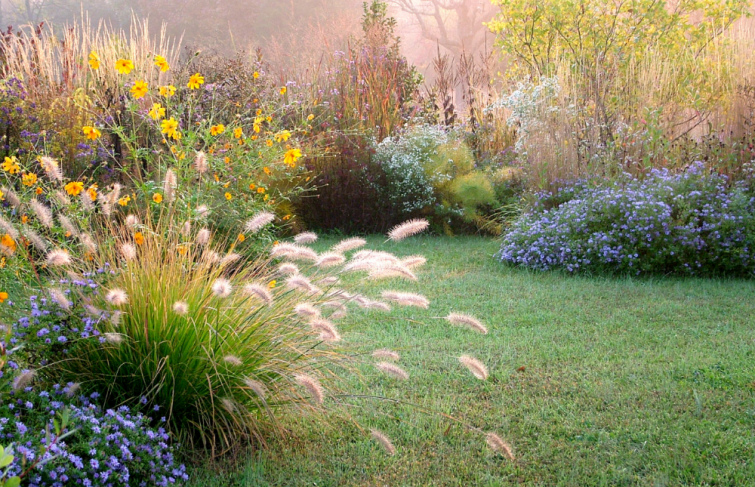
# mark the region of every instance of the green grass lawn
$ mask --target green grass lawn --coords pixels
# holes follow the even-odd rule
[[[386,287],[424,293],[431,301],[430,310],[400,308],[390,313],[356,311],[338,326],[345,339],[364,353],[385,346],[402,352],[401,365],[412,375],[408,383],[392,379],[364,365],[361,378],[347,377],[350,392],[396,399],[420,406],[416,407],[378,399],[341,399],[324,418],[286,417],[291,438],[272,443],[239,469],[220,477],[203,470],[193,472],[192,486],[229,485],[393,486],[406,485],[471,485],[586,486],[598,485],[687,486],[755,486],[755,283],[737,280],[593,278],[531,272],[505,267],[491,258],[498,246],[493,239],[416,237],[401,243],[382,244],[382,238],[371,239],[371,245],[400,255],[423,254],[430,260],[420,271],[420,283],[369,283],[373,296]],[[513,462],[490,451],[481,434],[422,409],[436,410],[488,431],[495,431],[513,445],[517,459]],[[450,311],[472,312],[491,330],[486,336],[452,326],[440,318]],[[470,354],[487,363],[491,377],[485,382],[475,379],[456,359],[463,354]],[[368,437],[371,426],[386,432],[398,449],[392,458]],[[336,241],[328,238],[316,246],[321,250]]]

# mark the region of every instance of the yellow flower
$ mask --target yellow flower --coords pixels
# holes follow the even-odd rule
[[[74,196],[78,196],[84,189],[83,183],[76,181],[74,182],[70,182],[66,184],[64,188],[66,192],[70,195]]]
[[[134,65],[132,61],[120,58],[122,59],[118,59],[115,66],[117,71],[121,74],[128,74],[134,69]]]
[[[272,147],[273,143],[273,141],[269,139],[267,141],[266,139],[266,144],[268,147]]]
[[[268,193],[267,195],[266,193],[263,199],[263,201],[268,201],[269,197]]]
[[[154,103],[151,109],[148,114],[154,120],[158,120],[163,117],[165,116],[166,111],[164,107],[159,103]]]
[[[188,246],[184,244],[177,246],[177,250],[180,255],[184,255],[186,254],[188,250]]]
[[[239,242],[244,242],[246,238],[244,234],[239,234],[237,238]]]
[[[258,79],[260,75],[259,72],[255,71],[253,74],[253,78],[256,79]]]
[[[287,89],[285,86],[280,89],[280,93],[281,95],[285,95],[287,91]]]
[[[178,129],[178,122],[172,116],[170,119],[162,120],[161,125],[162,133],[171,138],[178,140],[182,137]]]
[[[271,171],[269,167],[265,166],[263,169],[264,172],[268,175],[272,174],[271,173]]]
[[[91,69],[95,70],[99,69],[100,65],[100,59],[98,55],[95,51],[91,51],[89,55],[89,60],[88,62],[91,68]]]
[[[225,128],[223,124],[219,124],[215,125],[210,128],[210,132],[212,136],[216,136],[222,134],[225,130]]]
[[[89,196],[92,201],[96,201],[97,195],[97,185],[95,184],[86,189]]]
[[[145,240],[144,235],[140,232],[136,232],[134,235],[134,240],[137,245],[141,245],[143,244]]]
[[[260,194],[265,193],[265,188],[261,187],[258,187],[256,192]]]
[[[293,165],[302,155],[300,149],[289,149],[285,154],[284,159],[284,163],[288,165]]]
[[[270,289],[272,289],[276,287],[277,281],[275,280],[273,280],[269,282],[268,287]]]
[[[11,253],[15,252],[16,248],[16,243],[13,239],[10,234],[5,234],[0,241],[0,245],[4,246]]]
[[[23,215],[21,218],[22,223],[26,224],[27,222],[28,224],[28,217],[27,215]]]
[[[225,196],[226,200],[230,201],[233,197],[231,194],[232,193],[226,192],[224,196]]]
[[[125,197],[121,197],[118,201],[118,204],[123,207],[127,206],[131,199],[130,196],[123,196]]]
[[[275,135],[275,140],[280,143],[282,142],[286,142],[291,137],[291,133],[287,130],[284,130]]]
[[[87,139],[92,140],[96,140],[101,136],[101,132],[95,127],[91,126],[85,126],[81,128],[84,135],[85,135]]]
[[[20,171],[20,167],[17,162],[18,162],[15,156],[5,157],[2,165],[2,169],[7,172],[11,174],[15,174]]]
[[[255,190],[256,186],[254,183],[250,183],[249,185],[249,189],[251,190]]]
[[[9,298],[9,294],[6,292],[0,292],[0,304]]]
[[[33,186],[37,181],[37,175],[34,173],[27,173],[22,176],[22,183],[27,186]]]
[[[148,85],[145,81],[141,80],[137,80],[134,84],[130,91],[134,97],[134,98],[139,99],[145,96],[148,92]]]
[[[43,189],[41,187],[37,187],[35,190],[35,192],[37,195],[41,195],[43,193]],[[2,199],[1,195],[2,195],[0,191],[0,199]]]
[[[240,139],[243,137],[243,129],[240,127],[236,127],[238,128],[235,128],[233,133],[235,138]]]
[[[159,204],[163,201],[163,197],[162,194],[158,193],[154,193],[152,198],[155,203]]]
[[[168,86],[162,86],[159,88],[159,92],[161,96],[168,97],[175,95],[176,90],[175,86],[171,85],[166,85]]]
[[[0,189],[0,201],[4,200],[4,194]]]
[[[310,114],[307,118],[308,121],[312,121],[315,117],[314,114]]]
[[[170,68],[169,64],[165,58],[165,57],[158,55],[156,55],[154,59],[155,65],[160,68],[161,72],[165,72],[169,70]]]
[[[262,114],[262,110],[261,109],[257,109],[256,111],[256,115],[259,116]]]
[[[187,85],[189,89],[199,89],[202,84],[204,84],[204,77],[200,74],[199,73],[195,73],[195,74],[191,76]]]
[[[231,158],[226,156],[224,159],[224,162],[227,164],[229,164],[231,160],[229,159]]]

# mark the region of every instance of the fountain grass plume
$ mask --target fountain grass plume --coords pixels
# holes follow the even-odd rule
[[[487,334],[488,332],[487,328],[478,320],[474,317],[470,315],[466,314],[451,312],[445,319],[451,323],[455,325],[464,326],[483,334]]]
[[[488,377],[488,371],[484,364],[480,361],[470,356],[464,355],[459,358],[459,362],[463,365],[477,378],[481,380],[486,380]]]
[[[396,451],[394,446],[388,437],[383,433],[375,429],[370,430],[372,438],[380,444],[390,456],[394,456]]]
[[[424,219],[412,219],[398,225],[391,229],[388,233],[388,239],[395,242],[400,241],[424,231],[429,227],[429,222]]]

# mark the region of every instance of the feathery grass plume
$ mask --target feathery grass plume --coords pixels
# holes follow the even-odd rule
[[[286,257],[292,254],[297,251],[300,246],[291,243],[283,242],[274,245],[269,253],[273,257]]]
[[[129,243],[125,243],[120,246],[120,252],[125,261],[130,261],[136,258],[136,248],[133,244]]]
[[[367,244],[366,240],[362,238],[356,237],[343,240],[331,248],[332,251],[338,253],[344,253],[355,249],[360,248]]]
[[[214,251],[208,251],[204,253],[202,257],[204,261],[210,264],[214,264],[218,262],[220,259],[220,257],[218,253]]]
[[[484,364],[480,361],[470,356],[464,355],[459,358],[459,362],[463,365],[477,378],[481,380],[486,380],[488,377],[488,371]]]
[[[313,330],[320,332],[320,339],[324,341],[331,342],[336,342],[341,340],[341,337],[334,325],[328,321],[323,319],[317,318],[310,321],[309,323]]]
[[[33,370],[26,370],[16,377],[13,382],[12,385],[13,390],[16,391],[22,390],[29,386],[37,373]]]
[[[188,303],[182,301],[178,301],[173,304],[172,308],[175,313],[179,315],[184,315],[188,313],[189,309]]]
[[[0,227],[6,234],[10,235],[13,240],[18,240],[19,234],[17,229],[7,220],[0,215]]]
[[[300,247],[290,254],[287,257],[293,260],[300,260],[316,262],[318,259],[318,254],[314,250],[304,247]]]
[[[80,193],[79,197],[81,201],[82,205],[83,208],[87,211],[93,211],[95,207],[94,203],[89,193],[85,191],[81,193]]]
[[[123,312],[119,310],[115,310],[111,316],[110,320],[111,324],[115,327],[119,327]]]
[[[109,205],[114,206],[118,202],[121,193],[122,187],[119,183],[115,183],[112,190],[107,194],[106,200]]]
[[[319,288],[318,288],[311,283],[309,279],[301,275],[296,275],[289,277],[286,281],[287,286],[293,289],[301,290],[313,294],[319,292]]]
[[[230,413],[235,413],[237,410],[235,403],[230,399],[228,398],[222,398],[220,402],[224,409]]]
[[[77,228],[69,218],[63,215],[59,214],[58,216],[58,220],[62,228],[68,233],[72,236],[78,237],[79,231]]]
[[[238,366],[236,367],[243,365],[243,361],[237,357],[232,355],[228,355],[223,358],[224,362],[229,363],[227,364],[234,366]]]
[[[308,303],[297,304],[294,308],[294,311],[300,316],[309,318],[318,317],[321,315],[320,311],[312,305]]]
[[[70,309],[71,303],[68,299],[63,291],[56,288],[54,288],[49,290],[51,299],[63,309],[66,310]]]
[[[401,262],[399,258],[389,252],[372,250],[361,250],[353,255],[352,261],[365,260],[377,262],[386,262],[394,264],[400,264]]]
[[[112,214],[112,205],[111,205],[106,201],[102,201],[101,208],[102,213],[104,216],[109,218]]]
[[[115,306],[120,306],[124,305],[128,303],[128,297],[125,291],[116,288],[111,290],[106,294],[105,298],[109,303]]]
[[[208,244],[210,240],[211,234],[210,230],[206,228],[202,228],[198,233],[196,237],[196,243],[201,246],[207,245]]]
[[[43,156],[39,158],[39,162],[40,166],[49,178],[53,180],[59,181],[63,181],[63,173],[60,167],[60,164],[52,158],[47,156]]]
[[[299,234],[294,237],[294,241],[298,244],[307,244],[316,242],[318,239],[318,235],[313,232],[304,232]]]
[[[24,235],[38,251],[43,253],[47,251],[47,245],[44,239],[37,233],[30,229],[24,229]]]
[[[246,284],[243,289],[244,294],[248,296],[256,297],[261,300],[267,304],[271,304],[273,301],[273,296],[267,287],[259,284]]]
[[[164,177],[163,188],[164,197],[167,202],[170,203],[174,200],[175,196],[175,190],[178,184],[176,174],[172,169],[168,169],[166,172]]]
[[[471,329],[486,335],[488,332],[487,328],[478,320],[472,316],[467,314],[455,313],[450,313],[445,319],[454,325],[465,326]]]
[[[339,278],[335,276],[327,276],[316,282],[318,282],[328,286],[337,284],[339,282]]]
[[[266,226],[271,223],[275,220],[275,216],[272,212],[264,211],[257,214],[249,220],[247,222],[245,226],[245,231],[252,233],[256,233]]]
[[[427,309],[429,306],[429,301],[425,297],[418,294],[392,291],[383,291],[382,294],[383,298],[401,305],[404,306],[413,306]]]
[[[321,303],[321,307],[328,308],[330,308],[342,310],[346,308],[346,306],[343,302],[336,300],[331,300]]]
[[[403,265],[410,269],[417,267],[423,266],[427,261],[425,257],[418,255],[413,256],[409,256],[402,259],[401,261]]]
[[[70,398],[74,397],[77,392],[80,391],[81,387],[79,383],[74,383],[67,387],[67,391],[65,393],[66,397]]]
[[[182,226],[181,233],[182,236],[186,238],[191,234],[191,222],[187,220]]]
[[[331,314],[329,318],[334,320],[343,318],[343,317],[347,316],[348,313],[346,309],[339,309],[337,310]]]
[[[203,218],[209,215],[210,210],[209,209],[206,205],[200,205],[196,208],[195,212],[198,218]]]
[[[92,305],[86,304],[84,308],[87,314],[88,315],[93,318],[99,318],[104,313],[100,309]]]
[[[375,280],[388,279],[398,277],[416,282],[418,279],[416,275],[406,267],[398,265],[391,265],[383,268],[373,269],[369,271],[368,276],[370,279]]]
[[[283,275],[295,275],[299,273],[299,269],[295,264],[291,263],[282,263],[278,268],[278,272]]]
[[[20,199],[13,190],[5,186],[0,188],[4,196],[5,201],[15,208],[17,208],[22,204]]]
[[[195,159],[193,164],[196,171],[201,174],[207,172],[208,168],[207,155],[202,151],[198,151],[196,154]]]
[[[258,381],[254,380],[250,378],[245,378],[243,382],[246,386],[254,392],[261,400],[265,400],[267,393],[267,389],[264,384]]]
[[[134,227],[140,223],[139,217],[133,214],[129,214],[126,218],[125,221],[125,225],[130,228]]]
[[[409,374],[404,370],[398,366],[394,364],[387,362],[379,362],[374,366],[383,372],[394,377],[404,380],[406,380],[409,378]]]
[[[107,343],[118,344],[122,343],[124,339],[122,334],[114,333],[104,333],[103,335]]]
[[[56,249],[49,252],[47,255],[46,261],[48,265],[59,267],[60,266],[68,265],[72,262],[69,254],[67,250],[63,249]]]
[[[327,268],[340,265],[345,262],[345,257],[339,254],[331,252],[327,252],[320,255],[315,263],[319,267]]]
[[[495,451],[503,454],[511,460],[515,460],[511,446],[494,433],[491,432],[486,435],[486,441],[490,448]]]
[[[242,256],[236,253],[229,253],[223,257],[220,262],[221,267],[227,266],[232,264],[240,260]]]
[[[62,206],[66,207],[71,204],[71,200],[65,192],[61,190],[58,190],[54,192],[51,194],[61,207]]]
[[[80,240],[83,246],[86,251],[92,254],[97,251],[97,245],[93,239],[90,235],[86,233],[82,233],[80,236]]]
[[[395,447],[387,436],[381,432],[375,429],[370,429],[372,438],[380,444],[386,451],[391,456],[395,455]]]
[[[36,216],[39,222],[47,228],[51,228],[53,224],[53,216],[51,210],[44,205],[36,199],[32,199],[29,203],[29,205]]]
[[[212,293],[221,298],[225,298],[231,295],[233,288],[230,281],[224,278],[219,278],[214,281],[212,288]]]
[[[429,222],[424,219],[412,219],[396,226],[388,232],[388,239],[394,241],[399,241],[424,231],[429,227]]]
[[[307,390],[316,403],[321,404],[324,402],[324,391],[319,381],[316,379],[306,374],[296,374],[294,378],[296,382]]]
[[[373,351],[372,356],[376,358],[387,360],[392,360],[396,361],[400,360],[400,355],[396,352],[392,351],[388,349],[380,349]]]
[[[369,300],[367,304],[364,307],[367,309],[377,310],[381,311],[390,312],[392,308],[389,304],[382,302],[374,300]]]

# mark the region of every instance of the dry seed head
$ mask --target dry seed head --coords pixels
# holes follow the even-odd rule
[[[227,398],[222,398],[221,401],[220,401],[224,409],[228,412],[232,414],[236,412],[236,408],[237,409],[235,404],[231,399]]]
[[[418,294],[392,291],[383,291],[382,294],[383,298],[397,303],[403,306],[413,306],[427,309],[429,306],[429,301],[425,297]]]
[[[50,179],[58,181],[63,181],[63,173],[60,167],[59,163],[50,157],[46,156],[42,156],[39,160],[40,166]]]
[[[233,288],[229,280],[224,278],[219,278],[215,280],[212,286],[212,293],[221,298],[225,298],[231,295]]]
[[[484,364],[480,361],[470,356],[466,355],[459,357],[459,362],[463,365],[477,378],[481,380],[486,380],[488,377],[488,371]]]
[[[243,365],[243,361],[239,358],[235,356],[231,355],[227,355],[222,359],[228,364],[234,366],[239,366]]]
[[[81,389],[81,387],[79,383],[75,383],[67,387],[69,388],[68,389],[66,393],[66,397],[70,398],[74,397],[77,392]]]
[[[125,223],[127,227],[134,227],[140,223],[139,219],[136,215],[130,214],[125,218]]]
[[[398,366],[394,364],[386,362],[378,362],[375,366],[380,370],[385,373],[392,376],[404,380],[408,380],[409,376],[407,372]]]
[[[338,283],[339,282],[339,278],[334,276],[328,276],[319,280],[318,282],[321,283],[325,285],[334,285]]]
[[[313,232],[304,232],[299,234],[294,237],[294,241],[298,244],[307,244],[316,242],[318,238],[317,234]]]
[[[429,227],[429,222],[424,219],[412,219],[398,225],[389,231],[388,238],[393,241],[399,241],[424,231]]]
[[[88,192],[84,191],[84,192],[80,193],[79,198],[81,200],[82,206],[86,211],[90,211],[94,210],[95,206],[94,203],[91,198],[90,194]]]
[[[327,268],[343,264],[346,260],[345,257],[339,254],[331,252],[327,252],[320,255],[315,264],[319,267]]]
[[[316,262],[318,259],[318,255],[313,249],[302,247],[297,249],[287,257],[293,260],[300,260]]]
[[[312,305],[308,303],[302,303],[294,306],[294,311],[299,315],[303,317],[309,318],[318,317],[321,315],[320,311]]]
[[[172,169],[168,169],[165,175],[163,185],[163,191],[165,199],[168,203],[172,202],[175,197],[175,190],[177,187],[177,178],[175,173]]]
[[[19,233],[13,225],[7,220],[0,215],[0,229],[13,238],[13,240],[18,240]]]
[[[67,265],[71,263],[70,255],[66,250],[62,249],[55,249],[47,254],[46,261],[48,265],[55,266],[62,266]]]
[[[208,166],[207,157],[204,152],[200,151],[196,153],[194,164],[194,168],[198,173],[202,174],[208,171]]]
[[[50,295],[52,300],[62,308],[66,310],[70,309],[71,303],[68,299],[63,291],[55,288],[50,290]]]
[[[332,319],[339,319],[344,317],[348,314],[346,310],[347,309],[339,309],[331,314],[330,317]]]
[[[264,400],[267,394],[267,389],[264,384],[258,381],[249,378],[245,378],[243,382],[246,386],[250,389],[262,400]]]
[[[395,448],[390,440],[386,435],[379,431],[375,429],[370,429],[372,438],[380,444],[386,451],[389,455],[393,456],[395,453]]]
[[[421,256],[418,255],[414,256],[404,257],[401,261],[403,265],[410,269],[417,267],[423,266],[427,261],[426,257]]]
[[[255,297],[261,300],[267,304],[271,304],[273,301],[273,296],[267,287],[259,284],[246,284],[243,289],[244,294],[251,297]]]
[[[187,237],[190,235],[191,231],[191,222],[187,220],[183,225],[182,228],[181,233],[183,237]]]
[[[500,438],[499,436],[491,432],[486,435],[486,441],[490,448],[495,451],[503,454],[511,460],[515,460],[511,446]]]
[[[383,302],[372,300],[370,300],[365,307],[368,309],[378,310],[381,311],[390,312],[392,308],[389,304]]]
[[[487,334],[488,332],[487,328],[478,320],[472,316],[467,314],[455,313],[450,313],[445,319],[454,325],[465,326],[471,329],[483,334]]]
[[[249,220],[247,222],[245,226],[245,231],[252,233],[256,233],[266,226],[271,223],[275,220],[275,216],[272,212],[264,211],[257,214]]]
[[[103,335],[107,343],[118,344],[122,343],[124,339],[122,334],[115,333],[104,333]]]
[[[38,251],[43,253],[47,251],[47,245],[44,239],[37,233],[30,229],[25,229],[24,232],[25,237],[27,238]]]
[[[373,351],[372,356],[379,359],[396,361],[400,360],[400,355],[396,352],[386,349],[380,349]]]
[[[299,269],[295,264],[291,263],[282,263],[278,268],[278,272],[283,275],[295,275],[299,273]]]
[[[12,385],[13,390],[17,391],[25,389],[32,381],[36,373],[34,370],[26,370],[15,378]]]
[[[241,259],[240,255],[236,253],[229,253],[221,259],[220,264],[221,266],[225,266],[230,265],[236,262]]]
[[[129,243],[125,243],[120,246],[120,252],[122,256],[126,261],[130,261],[136,258],[136,248],[133,244]]]
[[[115,306],[120,306],[124,305],[128,303],[128,297],[125,291],[121,289],[112,289],[106,294],[105,299],[111,304]]]
[[[94,306],[88,304],[88,305],[83,306],[86,312],[90,317],[97,318],[101,317],[101,316],[103,312],[99,309]]]
[[[184,315],[188,313],[189,309],[188,303],[182,301],[178,301],[173,304],[172,308],[175,313],[179,315]]]
[[[106,201],[109,205],[114,206],[119,200],[122,188],[121,184],[115,183],[112,190],[107,195]]]
[[[59,205],[63,206],[68,207],[71,203],[70,199],[66,193],[60,190],[56,190],[52,195],[58,203]]]
[[[210,230],[206,228],[202,228],[198,233],[196,239],[196,243],[201,246],[206,245],[208,244],[210,240],[211,234]]]
[[[334,325],[328,321],[323,319],[313,319],[309,323],[313,330],[320,332],[320,339],[327,342],[336,342],[341,340],[341,337]]]
[[[119,327],[123,312],[119,310],[115,310],[112,315],[110,319],[111,323],[114,327]]]
[[[3,194],[5,199],[9,204],[15,208],[17,208],[22,204],[20,199],[13,190],[5,186],[0,189]]]
[[[51,228],[53,224],[53,216],[51,210],[37,200],[35,199],[30,201],[29,205],[36,216],[39,222],[47,228]]]
[[[205,205],[201,205],[196,208],[195,212],[196,212],[198,218],[202,218],[206,217],[209,213],[209,208]]]
[[[364,239],[357,237],[342,240],[342,241],[332,247],[331,251],[338,253],[344,253],[364,246],[367,242]]]
[[[208,250],[203,254],[202,259],[206,262],[210,264],[214,264],[220,260],[220,257],[218,253],[214,251],[210,250]]]
[[[61,227],[73,236],[79,236],[79,231],[76,227],[71,221],[70,219],[63,215],[58,214],[58,220],[60,223]]]
[[[293,289],[297,289],[305,292],[313,294],[319,292],[319,289],[311,283],[309,279],[301,275],[296,275],[289,277],[286,281],[287,286]]]
[[[391,265],[383,268],[374,269],[369,271],[368,277],[373,280],[389,279],[398,277],[416,282],[418,279],[416,275],[412,271],[405,267],[400,265]]]
[[[106,217],[110,217],[112,213],[112,205],[106,202],[103,202],[101,206],[101,210],[104,216]]]
[[[319,381],[311,376],[304,374],[298,374],[294,376],[296,382],[307,390],[316,403],[321,404],[324,402],[324,391]]]
[[[80,240],[83,246],[86,251],[93,254],[97,251],[97,245],[89,234],[83,233],[80,236]]]

